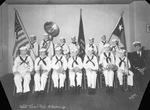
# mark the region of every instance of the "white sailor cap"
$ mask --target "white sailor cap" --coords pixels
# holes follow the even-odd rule
[[[34,35],[30,35],[30,39],[31,38],[37,37]]]
[[[44,36],[48,36],[48,34],[46,33],[44,33]]]
[[[141,46],[141,42],[140,41],[136,41],[132,43],[134,44],[132,45],[137,46]]]
[[[112,42],[118,42],[118,40],[117,39],[113,39]]]
[[[101,38],[106,37],[106,35],[102,35]]]
[[[55,51],[57,51],[61,50],[61,47],[59,46],[58,45],[55,49]]]
[[[94,38],[95,37],[90,37],[89,40],[93,40]]]
[[[22,50],[27,50],[27,47],[25,46],[23,46],[19,49]]]
[[[104,45],[104,48],[110,47],[110,43],[109,45],[108,43]]]
[[[121,54],[125,53],[127,51],[124,49],[120,49],[119,52]]]
[[[60,40],[66,39],[64,37],[60,37]]]
[[[76,38],[76,36],[71,36],[72,39]]]
[[[41,48],[39,51],[39,52],[43,52],[47,50],[44,48]]]

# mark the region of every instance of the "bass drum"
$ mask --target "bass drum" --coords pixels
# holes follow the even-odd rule
[[[53,21],[49,21],[44,24],[44,29],[46,32],[47,33],[53,37],[59,36],[58,35],[60,31],[58,25],[56,25]]]

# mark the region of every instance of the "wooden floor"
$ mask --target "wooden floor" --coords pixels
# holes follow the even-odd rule
[[[128,100],[131,95],[131,93],[127,92],[120,92],[122,91],[118,88],[114,89],[115,93],[114,95],[107,95],[105,92],[105,88],[100,89],[102,88],[96,90],[96,94],[94,95],[90,95],[86,92],[88,91],[83,89],[82,90],[80,95],[77,95],[71,94],[69,90],[64,91],[62,96],[58,96],[54,95],[54,91],[51,92],[51,91],[44,96],[46,97],[36,99],[34,95],[31,92],[26,100],[19,100],[17,96],[13,96],[13,85],[14,87],[13,79],[13,75],[11,75],[9,74],[2,78],[1,81],[2,83],[12,108],[12,110],[138,110],[143,94],[143,93],[138,91],[138,87],[136,90],[136,92],[138,95],[139,96],[132,100]]]

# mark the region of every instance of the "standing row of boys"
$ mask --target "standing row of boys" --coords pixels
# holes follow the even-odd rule
[[[120,49],[118,45],[118,41],[116,39],[112,40],[112,45],[108,44],[106,41],[106,37],[105,35],[101,37],[101,40],[98,49],[94,43],[94,38],[89,38],[89,44],[87,44],[85,50],[86,54],[83,61],[82,60],[78,55],[79,53],[79,45],[76,40],[76,36],[71,38],[72,42],[69,46],[66,45],[66,41],[62,36],[60,39],[60,43],[56,44],[55,46],[52,40],[52,38],[48,34],[44,34],[44,39],[41,41],[39,50],[38,45],[36,41],[36,36],[32,35],[30,37],[31,41],[29,45],[20,48],[20,55],[16,57],[13,67],[14,80],[16,87],[16,92],[19,94],[26,94],[30,91],[30,87],[29,86],[31,78],[31,74],[34,74],[34,83],[35,87],[34,90],[36,94],[44,94],[44,91],[50,70],[52,69],[52,78],[54,85],[54,89],[57,95],[58,93],[62,94],[62,91],[64,87],[64,83],[66,78],[66,71],[68,68],[70,84],[71,89],[76,90],[78,94],[79,92],[80,94],[80,89],[82,85],[82,68],[84,68],[86,72],[87,81],[89,94],[95,94],[96,83],[97,75],[98,70],[101,70],[104,75],[105,79],[106,91],[108,93],[112,93],[113,91],[114,72],[116,69],[117,76],[119,80],[119,83],[122,88],[123,82],[123,75],[126,74],[127,76],[127,83],[131,88],[133,85],[133,73],[128,69],[131,67],[129,62],[126,56],[126,52],[124,49]],[[78,84],[75,84],[75,77],[76,79],[76,83]],[[24,82],[22,87],[22,81]],[[26,53],[29,51],[29,54]],[[54,47],[54,52],[53,50]],[[115,70],[113,69],[116,68]]]

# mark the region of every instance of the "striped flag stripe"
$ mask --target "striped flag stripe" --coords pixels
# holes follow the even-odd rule
[[[21,39],[16,41],[15,44],[13,51],[13,55],[15,51],[17,49],[18,51],[17,47],[20,43],[24,42],[28,42],[27,38],[25,36]]]

